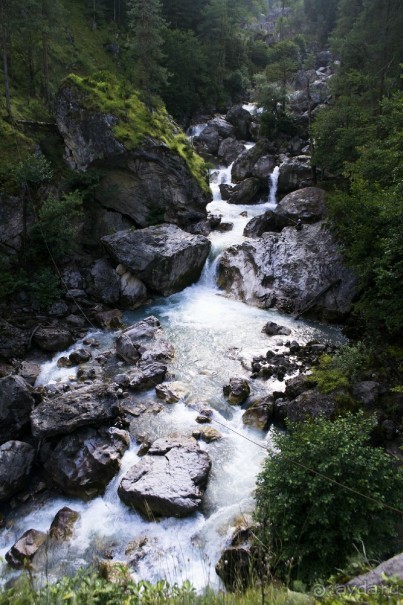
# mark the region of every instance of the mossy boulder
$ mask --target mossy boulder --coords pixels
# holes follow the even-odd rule
[[[71,75],[65,79],[57,97],[56,106],[56,119],[65,144],[65,159],[72,169],[84,171],[94,167],[102,170],[105,175],[97,193],[97,199],[104,208],[114,210],[131,219],[137,226],[144,227],[165,221],[184,226],[198,222],[206,217],[206,205],[211,199],[205,163],[193,150],[184,134],[168,114],[164,106],[156,101],[154,109],[150,111],[135,92],[126,88],[111,74],[100,73],[90,78]]]

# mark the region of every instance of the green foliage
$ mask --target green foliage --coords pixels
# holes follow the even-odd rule
[[[130,36],[130,48],[133,54],[134,64],[134,81],[137,87],[144,93],[147,105],[151,109],[153,96],[158,93],[167,82],[169,72],[162,66],[163,55],[162,51],[163,41],[162,32],[166,25],[161,15],[161,5],[159,0],[128,0],[128,25]]]
[[[234,593],[230,594],[218,593],[208,590],[202,595],[198,595],[189,581],[185,581],[182,586],[170,585],[166,580],[160,580],[154,585],[145,581],[135,582],[128,573],[126,567],[116,568],[113,581],[108,580],[91,571],[80,571],[73,578],[65,577],[56,583],[38,590],[34,589],[31,579],[26,576],[22,576],[11,589],[0,592],[0,605],[79,605],[261,605],[262,600],[260,588],[249,590],[244,593]],[[313,605],[313,600],[304,595],[293,593],[281,586],[270,585],[265,588],[265,595],[271,605]]]
[[[16,165],[14,172],[14,178],[17,184],[21,187],[32,187],[36,188],[42,184],[51,181],[53,177],[53,171],[50,162],[42,155],[33,155]]]
[[[308,377],[308,381],[314,382],[322,393],[327,394],[342,389],[348,388],[351,381],[358,379],[360,375],[366,371],[369,366],[370,352],[366,346],[361,342],[356,345],[344,345],[334,356],[326,355],[322,356],[318,367],[313,368],[312,374]]]
[[[60,260],[71,251],[74,244],[74,236],[76,232],[76,222],[79,217],[82,203],[82,195],[77,191],[65,195],[60,199],[50,197],[43,204],[38,212],[38,222],[33,225],[30,231],[31,248],[31,257],[38,259],[43,258],[48,259],[51,252],[53,258],[56,262]]]
[[[274,438],[275,451],[268,457],[263,472],[258,476],[256,498],[256,518],[261,528],[261,538],[268,552],[274,572],[283,577],[292,576],[312,584],[318,578],[326,579],[337,567],[344,566],[355,551],[364,549],[368,557],[378,557],[391,554],[401,515],[384,507],[384,503],[400,509],[403,493],[403,473],[384,452],[368,445],[370,434],[376,423],[375,418],[366,418],[361,414],[349,414],[332,422],[321,418],[290,426],[290,434],[276,434]]]

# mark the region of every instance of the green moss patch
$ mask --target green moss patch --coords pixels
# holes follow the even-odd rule
[[[86,109],[90,111],[99,111],[103,113],[111,114],[118,119],[117,125],[113,127],[115,136],[125,147],[129,151],[137,148],[150,138],[159,140],[184,160],[192,174],[204,192],[209,193],[207,177],[207,168],[205,162],[191,147],[185,135],[168,114],[165,107],[160,101],[156,101],[154,109],[150,111],[142,101],[137,93],[118,80],[115,76],[108,72],[99,72],[90,77],[83,77],[71,73],[64,81],[64,86],[75,86],[82,94],[82,100]]]

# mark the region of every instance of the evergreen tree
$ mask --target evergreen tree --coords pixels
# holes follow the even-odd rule
[[[135,70],[134,77],[136,85],[143,91],[148,107],[152,108],[152,97],[160,91],[162,86],[167,83],[168,73],[162,64],[164,57],[162,50],[163,41],[162,32],[166,25],[161,13],[161,6],[159,0],[128,0],[128,23],[131,39],[130,44],[135,62]]]

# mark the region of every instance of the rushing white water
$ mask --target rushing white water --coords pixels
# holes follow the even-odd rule
[[[269,203],[270,207],[275,207],[277,203],[277,198],[276,200],[277,193],[279,174],[279,168],[280,167],[276,166],[273,171],[269,178]]]
[[[249,377],[248,365],[253,356],[265,353],[270,346],[281,350],[286,340],[295,339],[302,343],[313,338],[337,340],[341,338],[337,329],[295,320],[272,310],[262,310],[225,298],[217,289],[214,277],[216,259],[222,250],[243,240],[242,232],[249,219],[264,212],[273,201],[251,206],[231,205],[221,200],[219,184],[231,182],[231,167],[212,170],[211,183],[214,198],[208,207],[209,212],[222,214],[223,221],[234,223],[234,230],[223,233],[215,232],[211,234],[212,252],[199,282],[180,293],[157,301],[150,307],[126,314],[127,322],[133,322],[151,314],[157,315],[176,350],[176,356],[169,369],[177,379],[187,384],[191,393],[186,401],[168,406],[158,415],[146,414],[132,422],[133,434],[145,434],[152,439],[177,433],[190,434],[197,426],[192,401],[205,402],[214,410],[213,424],[222,434],[222,440],[209,444],[200,443],[210,454],[213,464],[202,509],[186,519],[164,519],[158,522],[149,522],[123,504],[117,496],[117,488],[123,474],[139,459],[136,453],[138,446],[134,438],[130,450],[123,456],[121,471],[109,484],[104,495],[88,503],[66,497],[59,497],[27,504],[9,517],[7,526],[0,535],[0,558],[22,533],[30,528],[47,531],[56,512],[63,506],[69,506],[82,513],[73,540],[54,552],[47,551],[45,565],[50,578],[70,572],[108,554],[116,560],[126,560],[125,551],[129,542],[146,537],[145,555],[133,569],[134,578],[155,581],[160,578],[180,583],[188,578],[199,590],[207,585],[217,588],[221,585],[214,568],[235,527],[253,511],[253,488],[265,454],[261,446],[270,445],[270,435],[242,424],[242,410],[228,405],[222,394],[222,388],[231,376]],[[43,366],[40,383],[73,378],[71,370],[57,369],[58,356]],[[260,331],[269,319],[292,328],[292,336],[270,339]],[[266,394],[284,388],[281,382],[255,380],[252,384],[253,394]],[[110,346],[115,334],[95,333],[102,347]],[[155,398],[154,391],[150,391],[138,397],[147,400]],[[11,574],[5,565],[2,574]],[[255,444],[243,437],[254,440]]]

